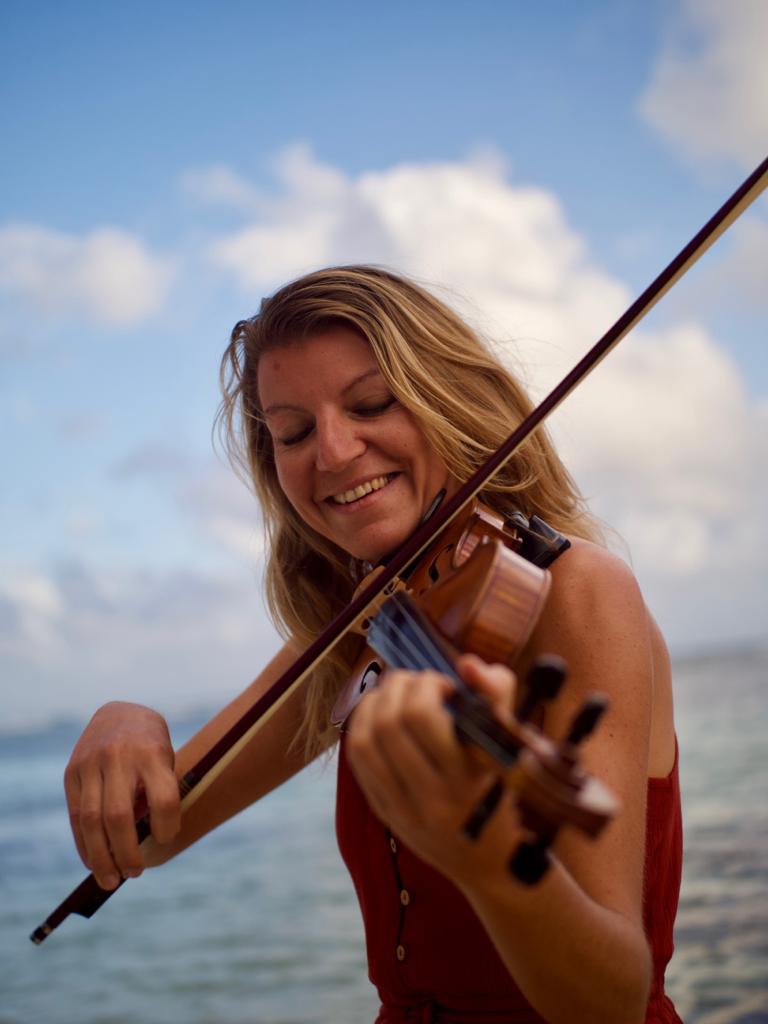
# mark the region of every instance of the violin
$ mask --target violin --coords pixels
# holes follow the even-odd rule
[[[486,699],[469,689],[453,666],[460,651],[475,653],[487,661],[514,664],[523,649],[544,606],[550,586],[550,573],[520,556],[521,539],[515,528],[479,503],[472,504],[468,514],[442,533],[409,576],[385,587],[374,613],[368,614],[355,626],[366,642],[333,709],[330,720],[341,729],[364,694],[372,688],[385,668],[439,671],[451,680],[455,689],[445,702],[458,736],[498,777],[463,826],[464,835],[475,841],[497,808],[505,790],[514,791],[522,825],[530,835],[509,858],[509,870],[519,881],[531,885],[539,881],[549,868],[549,849],[563,824],[568,824],[595,838],[619,809],[610,790],[580,767],[577,746],[593,731],[608,704],[598,693],[588,698],[574,718],[566,737],[558,744],[531,724],[532,715],[544,702],[556,698],[567,676],[566,664],[559,658],[549,655],[537,660],[528,674],[517,714],[504,726],[496,719]]]
[[[409,569],[513,455],[526,439],[624,337],[717,239],[763,191],[768,183],[768,157],[749,176],[608,330],[510,435],[486,463],[447,500],[430,520],[419,527],[374,579],[366,582],[353,600],[302,653],[288,670],[230,728],[179,782],[182,812],[188,809],[252,739],[274,711],[311,675],[313,669],[351,628],[370,616],[370,609],[388,587],[397,587],[395,580]],[[67,897],[31,935],[32,942],[39,945],[72,912],[89,918],[116,890],[102,891],[91,874]],[[137,833],[142,841],[151,834],[148,817],[144,816],[137,823]],[[521,765],[525,759],[522,754],[516,760]],[[571,732],[580,728],[575,722]]]

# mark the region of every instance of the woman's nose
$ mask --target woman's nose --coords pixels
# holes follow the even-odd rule
[[[316,428],[317,445],[316,450],[316,468],[324,472],[338,472],[365,452],[366,444],[358,432],[359,425],[339,416],[327,421],[317,423]]]

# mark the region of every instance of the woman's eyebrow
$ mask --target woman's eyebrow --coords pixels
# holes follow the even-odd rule
[[[373,366],[356,377],[342,388],[341,394],[345,396],[361,382],[373,376],[381,376],[381,372],[378,366]],[[305,412],[304,408],[288,403],[276,403],[264,409],[264,415],[269,416],[281,411]]]
[[[372,366],[369,370],[365,371],[353,380],[342,389],[342,394],[345,395],[361,382],[373,376],[381,376],[381,372],[378,366]]]

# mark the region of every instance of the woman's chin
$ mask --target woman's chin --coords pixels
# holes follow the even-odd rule
[[[405,531],[385,531],[371,538],[361,537],[347,547],[350,554],[359,561],[369,563],[374,566],[378,564],[384,559],[398,551],[413,529]]]

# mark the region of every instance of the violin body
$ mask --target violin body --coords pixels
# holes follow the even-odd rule
[[[375,614],[384,602],[395,593],[405,590],[416,600],[427,617],[447,641],[460,651],[476,654],[488,662],[513,666],[528,640],[544,606],[551,582],[550,574],[521,556],[522,539],[516,529],[479,502],[475,502],[466,515],[450,525],[427,550],[405,582],[401,579],[385,588],[377,605],[368,610],[356,629],[365,636]],[[381,658],[366,644],[355,662],[348,681],[335,703],[331,717],[333,724],[341,727],[365,692],[372,687],[385,667]],[[361,586],[367,585],[371,577],[366,577]]]

